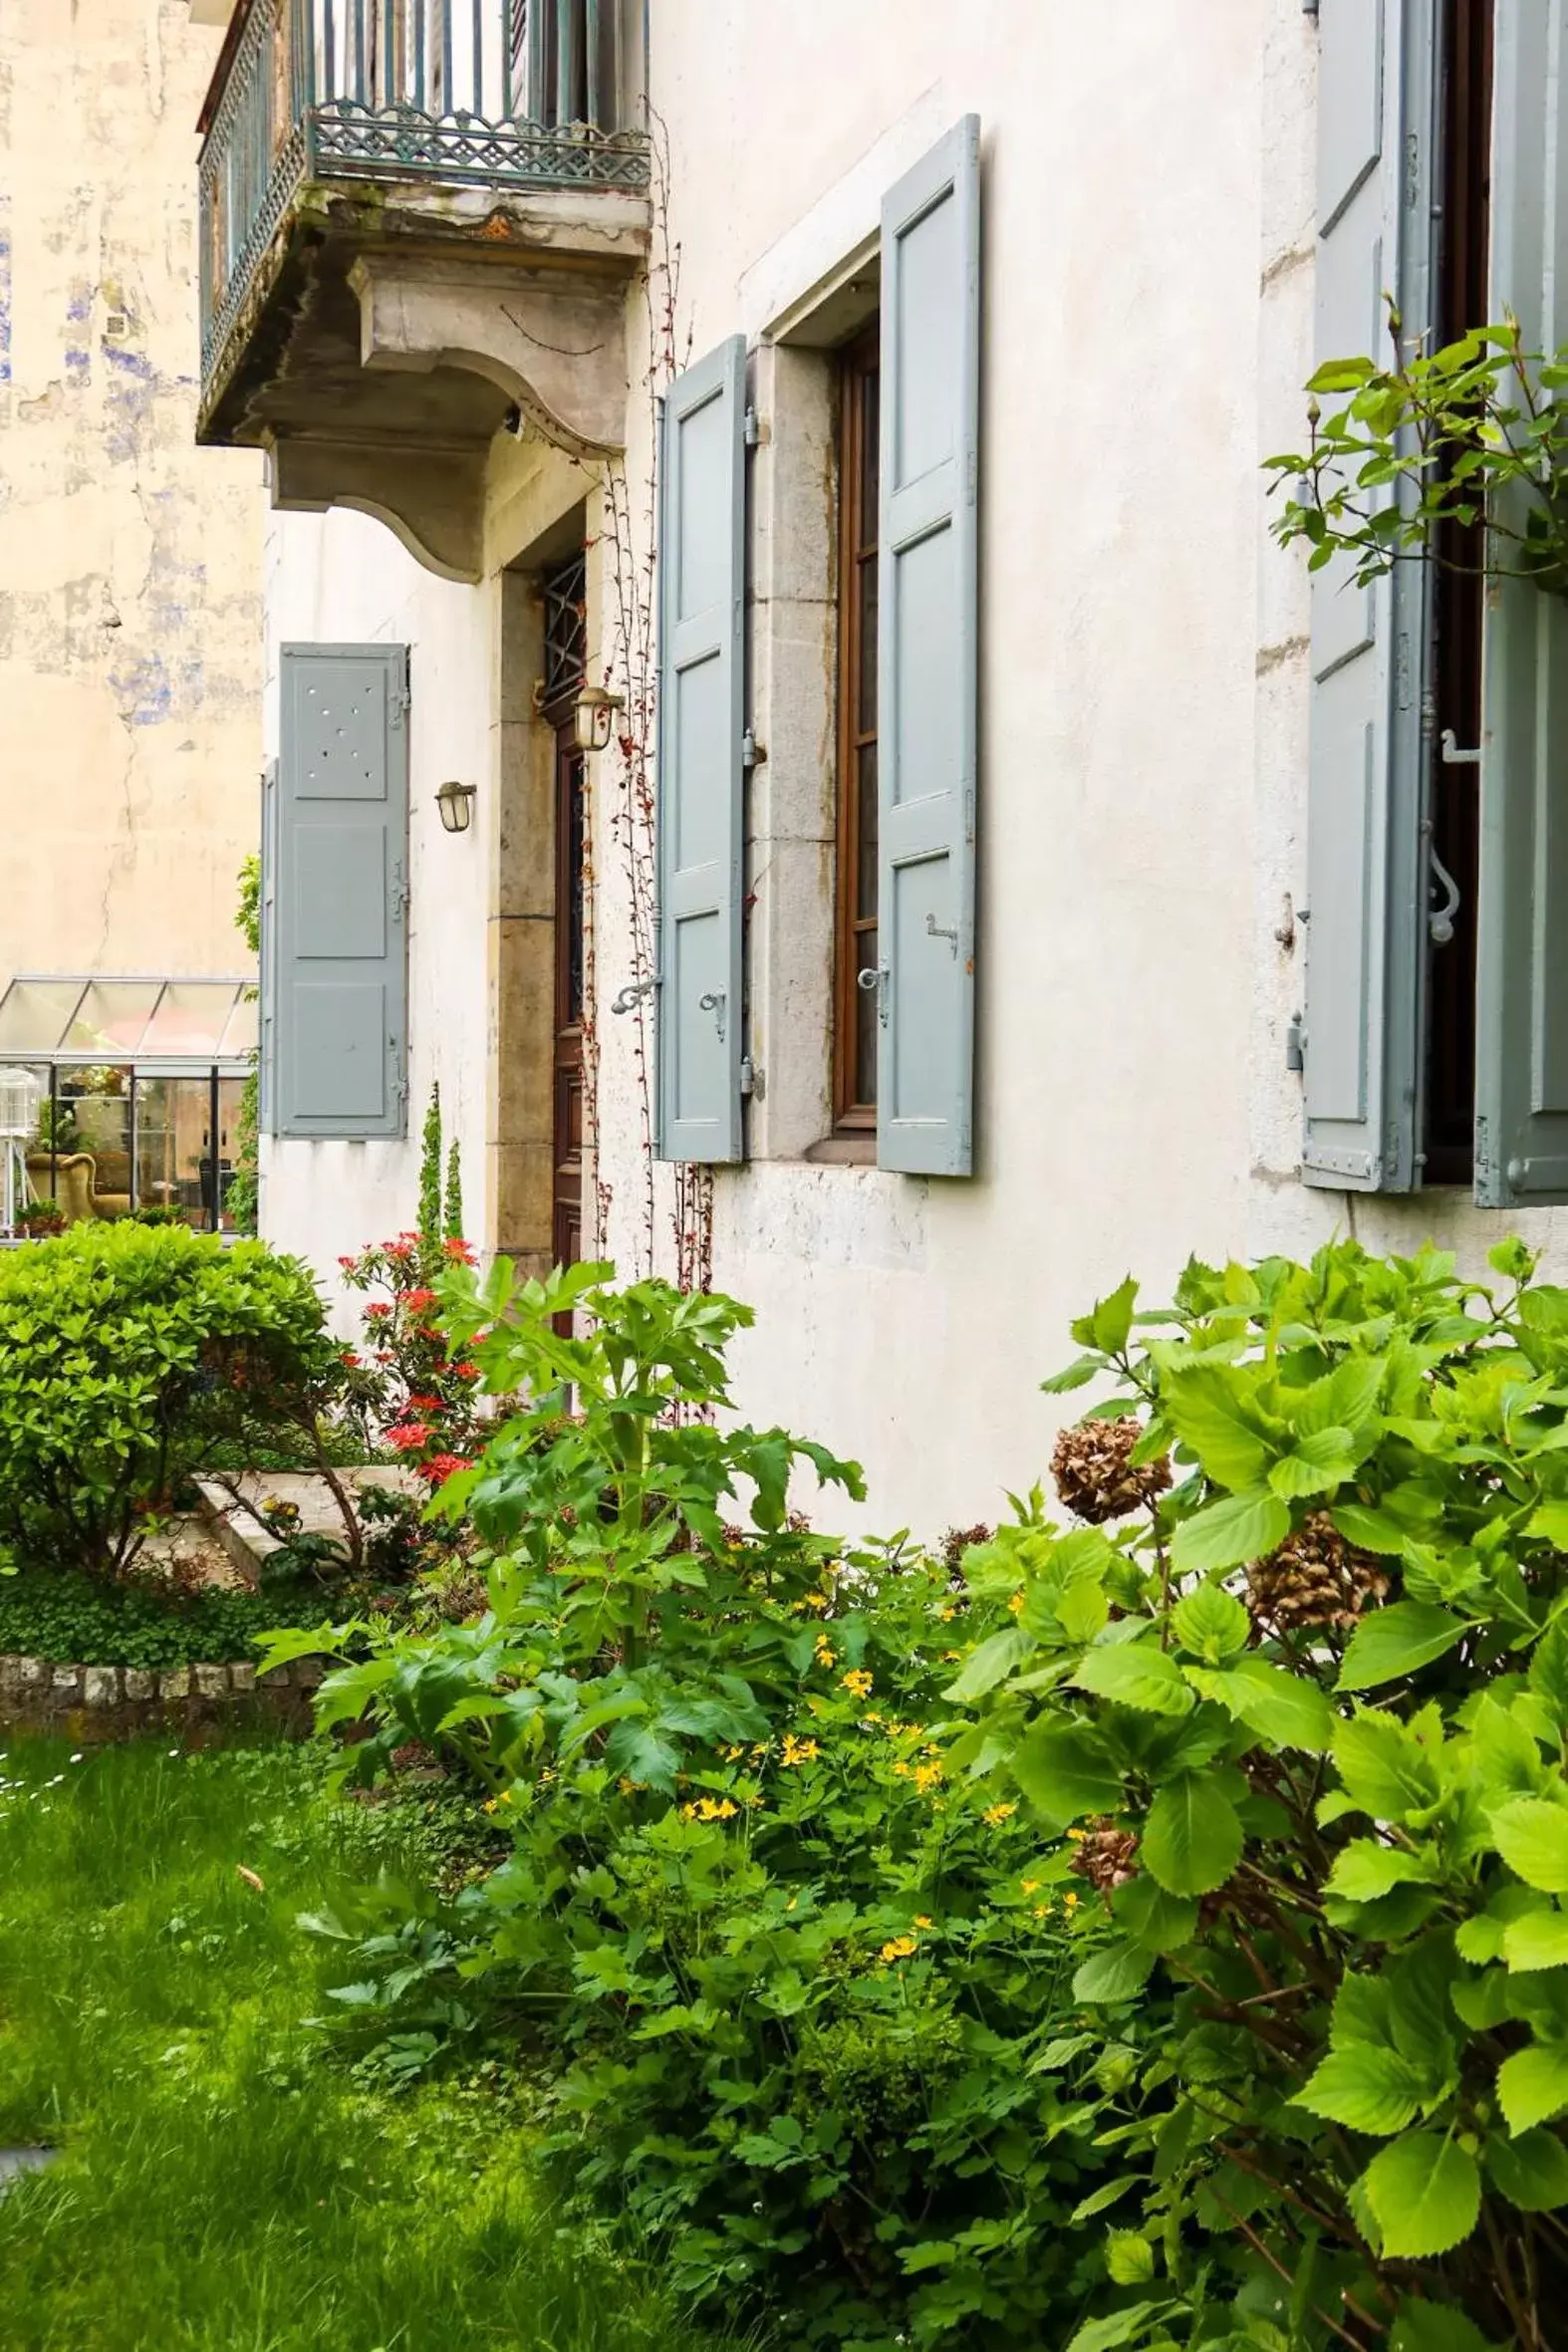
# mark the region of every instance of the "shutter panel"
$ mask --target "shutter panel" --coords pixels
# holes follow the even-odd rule
[[[664,1161],[713,1163],[742,1159],[743,653],[745,342],[737,336],[674,382],[662,402],[659,564],[659,658],[656,847],[657,1156]]]
[[[1402,1191],[1418,1184],[1427,923],[1425,699],[1430,629],[1430,579],[1424,563],[1402,563],[1392,579],[1358,589],[1348,564],[1334,562],[1312,578],[1303,1179],[1310,1185]],[[1435,0],[1321,0],[1315,347],[1319,359],[1389,352],[1385,290],[1397,293],[1406,339],[1426,334],[1434,318],[1433,150],[1436,37]]]
[[[282,713],[276,832],[273,1130],[279,1137],[349,1139],[401,1136],[405,1130],[407,790],[406,648],[383,646],[285,646],[281,655]]]
[[[261,868],[259,905],[258,1047],[258,1133],[270,1136],[274,1133],[276,1089],[276,887],[278,856],[279,763],[273,761],[264,772],[262,783],[261,832]]]
[[[1568,886],[1568,604],[1521,581],[1507,579],[1490,588],[1485,615],[1477,963],[1475,1197],[1485,1207],[1568,1201],[1568,927],[1562,920]],[[1529,350],[1554,352],[1568,334],[1568,9],[1563,0],[1511,0],[1496,13],[1489,317],[1513,309]]]
[[[879,744],[879,1008],[884,1026],[879,1064],[879,1166],[903,1172],[965,1176],[971,1170],[975,804],[977,775],[977,575],[980,244],[978,117],[969,116],[888,193],[883,203]]]

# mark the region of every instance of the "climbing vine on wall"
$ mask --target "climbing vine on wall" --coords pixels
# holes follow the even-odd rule
[[[630,976],[612,1000],[633,1025],[632,1055],[642,1166],[638,1273],[652,1272],[658,1252],[659,1196],[654,1150],[655,802],[653,764],[657,711],[655,557],[658,491],[658,402],[690,354],[678,324],[680,251],[668,232],[668,139],[656,119],[653,126],[653,230],[647,292],[648,353],[644,379],[650,460],[642,486],[635,490],[623,460],[607,467],[600,503],[607,623],[603,670],[606,687],[622,696],[609,798],[608,843],[625,885],[629,914],[624,935],[630,955]],[[668,1206],[676,1282],[686,1291],[712,1286],[713,1190],[711,1169],[675,1163]],[[601,1045],[594,983],[594,919],[591,912],[584,1052],[588,1099],[597,1105]],[[596,1154],[593,1207],[595,1248],[602,1249],[613,1192]]]

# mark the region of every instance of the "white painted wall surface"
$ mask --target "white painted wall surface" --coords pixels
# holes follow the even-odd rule
[[[485,1084],[485,883],[482,827],[454,837],[442,830],[433,794],[445,779],[474,782],[487,772],[491,753],[490,619],[493,590],[455,587],[425,573],[382,524],[340,509],[323,516],[272,516],[267,545],[266,757],[277,757],[279,648],[287,642],[403,643],[410,646],[409,1141],[262,1144],[261,1229],[277,1245],[309,1256],[332,1281],[338,1257],[414,1225],[419,1131],[432,1082],[439,1081],[446,1133],[461,1138],[464,1198],[474,1229],[482,1227],[485,1154],[480,1150]]]
[[[1305,839],[1307,599],[1301,558],[1270,543],[1258,458],[1298,437],[1311,332],[1316,33],[1296,0],[1128,0],[1097,10],[975,0],[959,11],[932,0],[653,0],[653,100],[671,155],[667,228],[681,255],[677,337],[696,356],[739,329],[754,341],[876,229],[879,192],[966,111],[982,118],[985,225],[977,1174],[966,1182],[899,1178],[868,1168],[768,1159],[715,1176],[715,1280],[758,1310],[737,1362],[742,1410],[814,1434],[867,1464],[870,1524],[938,1530],[990,1514],[1042,1470],[1057,1414],[1035,1383],[1068,1355],[1067,1319],[1133,1268],[1158,1298],[1187,1256],[1309,1248],[1339,1225],[1396,1248],[1438,1234],[1476,1264],[1503,1226],[1447,1192],[1401,1203],[1306,1191],[1299,1182],[1300,1080],[1285,1070],[1285,1027],[1300,1002]],[[444,774],[482,778],[494,692],[494,592],[438,584],[370,521],[275,519],[268,637],[407,638],[414,644],[413,1113],[437,1073],[479,1178],[485,1056],[482,826],[462,842],[439,835],[430,796]],[[607,844],[614,779],[601,761],[596,928],[602,1062],[599,1114],[610,1253],[635,1271],[647,1248],[633,1026],[606,1009],[631,970],[622,863]],[[407,1146],[272,1147],[266,1159],[266,1229],[323,1260],[411,1215],[417,1140]],[[798,894],[772,911],[764,1015],[790,996],[789,946],[821,924],[809,857],[765,866],[757,888]],[[822,745],[766,789],[807,809],[832,789]],[[631,513],[645,508],[650,404],[633,390],[627,465]],[[673,1262],[664,1172],[653,1230],[658,1263]],[[1544,1215],[1528,1228],[1564,1257],[1568,1225]],[[629,372],[638,386],[649,338],[634,309]]]

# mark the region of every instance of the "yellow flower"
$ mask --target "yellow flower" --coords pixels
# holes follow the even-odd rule
[[[797,1907],[798,1896],[792,1895],[789,1899],[786,1905],[786,1913],[793,1913]]]
[[[1063,1899],[1065,1908],[1071,1910],[1077,1907],[1080,1899],[1076,1893],[1068,1892]]]
[[[910,1777],[913,1768],[907,1761],[900,1759],[893,1767],[894,1775],[901,1777]]]
[[[812,1592],[805,1596],[804,1606],[812,1610],[824,1611],[830,1606],[829,1598],[826,1594],[819,1592]]]
[[[1021,1880],[1020,1885],[1023,1895],[1028,1896],[1036,1892],[1043,1882],[1034,1878],[1026,1878]]]
[[[815,1760],[819,1753],[818,1742],[812,1738],[798,1738],[792,1734],[786,1734],[784,1739],[782,1761],[787,1768]]]
[[[871,1673],[865,1670],[851,1670],[841,1679],[843,1686],[858,1698],[867,1698],[873,1689],[874,1679]]]
[[[1081,1829],[1068,1829],[1067,1836],[1069,1842],[1082,1842],[1085,1838],[1087,1833]]]
[[[832,1668],[836,1662],[836,1654],[829,1644],[819,1638],[815,1654],[817,1663],[824,1668]]]
[[[956,1608],[950,1605],[942,1608],[940,1612],[940,1622],[949,1623],[954,1619],[957,1613]]]
[[[486,1814],[494,1814],[497,1808],[497,1799],[484,1800],[483,1809]]]
[[[1020,1589],[1010,1597],[1007,1604],[1009,1611],[1015,1615],[1020,1614],[1025,1604],[1025,1593]]]
[[[981,1817],[988,1826],[1000,1826],[1016,1812],[1016,1805],[1009,1802],[999,1802],[985,1809]]]
[[[1045,1918],[1049,1913],[1051,1905],[1047,1902],[1033,1906],[1033,1916],[1039,1919]]]
[[[941,1654],[942,1662],[947,1663],[952,1663],[961,1661],[963,1653],[956,1651],[946,1651]]]
[[[917,1939],[912,1935],[906,1935],[889,1941],[882,1947],[880,1956],[884,1962],[891,1963],[913,1955],[917,1950]]]
[[[925,1915],[917,1915],[914,1923],[915,1928],[921,1930],[929,1930],[933,1924],[932,1919]]]
[[[931,1789],[942,1779],[943,1771],[940,1761],[932,1761],[916,1765],[914,1769],[914,1777],[917,1791],[924,1793]]]
[[[622,1775],[618,1782],[619,1792],[624,1796],[629,1796],[635,1793],[636,1785],[628,1775]]]

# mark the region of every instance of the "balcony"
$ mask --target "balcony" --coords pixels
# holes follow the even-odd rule
[[[650,150],[642,128],[639,0],[239,0],[200,121],[201,399],[197,438],[208,445],[263,447],[269,454],[274,504],[307,511],[345,503],[381,516],[427,567],[454,580],[480,577],[485,474],[494,437],[506,424],[589,458],[620,447],[626,426],[625,296],[648,251]]]

